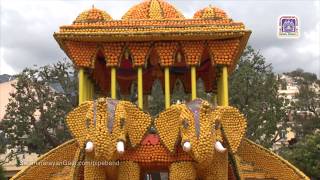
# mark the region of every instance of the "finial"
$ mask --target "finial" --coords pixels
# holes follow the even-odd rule
[[[95,8],[93,3],[92,5],[92,9],[94,9]]]

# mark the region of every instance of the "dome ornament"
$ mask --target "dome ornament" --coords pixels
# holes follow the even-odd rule
[[[146,0],[141,3],[134,6],[126,12],[124,16],[123,15],[122,20],[126,20],[141,19],[139,20],[146,19],[154,19],[152,20],[161,19],[185,19],[183,15],[176,8],[170,4],[164,1],[158,0]]]
[[[198,11],[194,14],[193,18],[198,19],[228,19],[228,17],[225,11],[221,10],[221,9],[214,6],[210,4],[209,6]]]
[[[76,19],[74,20],[73,24],[90,23],[104,22],[112,20],[112,17],[105,11],[95,8],[94,4],[93,4],[91,9],[84,11],[78,15]]]

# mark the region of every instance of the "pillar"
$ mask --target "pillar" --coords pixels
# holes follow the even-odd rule
[[[222,88],[221,77],[220,68],[217,73],[217,103],[220,107],[222,104]]]
[[[222,106],[228,106],[229,104],[228,86],[228,73],[227,66],[223,66],[222,69],[222,75],[221,79],[222,85]]]
[[[88,93],[89,97],[88,95],[88,100],[93,100],[93,93],[94,89],[92,80],[88,78]]]
[[[169,108],[170,106],[170,72],[169,67],[165,67],[164,71],[165,81],[165,108]]]
[[[191,100],[197,99],[196,98],[196,83],[197,85],[196,80],[196,68],[195,66],[191,66]]]
[[[89,78],[87,74],[85,72],[84,74],[85,79],[84,83],[85,81],[84,86],[84,90],[85,88],[84,95],[84,99],[85,101],[89,100]]]
[[[92,91],[91,87],[92,83],[91,82],[91,78],[90,80],[89,76],[87,76],[88,78],[88,86],[87,84],[88,88],[88,100],[92,100],[92,94],[91,89]]]
[[[111,98],[116,99],[116,67],[111,67],[111,91],[110,89],[111,94]]]
[[[78,72],[78,100],[79,106],[83,101],[84,103],[84,68],[80,68]]]
[[[138,67],[137,75],[138,77],[138,107],[141,109],[143,109],[143,78],[142,71],[142,67]]]

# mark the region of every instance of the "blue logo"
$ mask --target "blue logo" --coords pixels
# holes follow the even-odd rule
[[[279,19],[278,36],[278,37],[283,38],[295,38],[299,37],[299,24],[298,17],[296,16],[281,16]]]

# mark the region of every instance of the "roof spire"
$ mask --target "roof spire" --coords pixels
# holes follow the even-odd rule
[[[152,19],[162,19],[163,17],[162,6],[161,8],[160,4],[158,0],[151,0],[150,2],[149,17]]]

